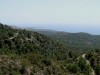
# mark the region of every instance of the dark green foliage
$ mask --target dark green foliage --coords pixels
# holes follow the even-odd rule
[[[100,75],[100,64],[97,64],[95,68],[96,75]]]
[[[68,67],[69,71],[73,73],[75,73],[79,72],[80,69],[78,65],[76,64],[70,64]]]
[[[43,63],[47,66],[51,65],[51,60],[50,59],[46,59],[42,61],[44,62]]]
[[[73,75],[82,74],[86,74],[88,75],[90,73],[90,69],[89,65],[87,65],[85,60],[81,58],[78,61],[77,59],[83,52],[76,47],[71,46],[69,47],[65,46],[61,44],[55,40],[44,35],[40,34],[39,33],[20,29],[14,29],[6,25],[0,24],[0,75],[34,75],[67,75],[71,74]],[[97,75],[99,72],[98,68],[97,66],[99,62],[99,57],[96,57],[98,58],[94,61],[97,61],[97,63],[93,63],[94,65],[94,70],[95,68]],[[88,60],[94,60],[95,57],[93,54],[88,54],[90,55],[87,55]],[[94,52],[99,54],[99,50],[97,50]],[[92,57],[94,56],[94,58],[91,58],[92,55]],[[79,50],[78,52],[76,51]]]
[[[92,70],[91,69],[89,64],[88,63],[85,67],[83,72],[87,75],[91,75]]]
[[[22,74],[25,74],[26,70],[24,66],[22,66],[20,70],[21,75]]]
[[[84,70],[87,64],[85,59],[81,57],[80,56],[78,64],[82,71]]]

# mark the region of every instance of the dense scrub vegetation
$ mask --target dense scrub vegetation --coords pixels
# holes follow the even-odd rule
[[[82,51],[76,52],[75,50],[73,51],[74,48],[68,47],[64,46],[56,41],[44,35],[40,34],[39,33],[20,29],[14,29],[9,26],[1,24],[0,25],[0,75],[89,75],[91,74],[91,70],[90,65],[87,64],[85,59],[81,57],[82,53],[83,53]],[[79,50],[80,49],[76,48],[75,49]],[[98,69],[97,67],[96,69]]]

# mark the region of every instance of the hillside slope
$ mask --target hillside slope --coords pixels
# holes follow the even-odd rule
[[[0,75],[87,75],[91,74],[91,69],[89,68],[90,66],[86,64],[86,62],[82,59],[77,60],[78,57],[82,55],[83,52],[78,50],[76,51],[71,48],[64,46],[53,39],[44,35],[40,34],[39,33],[20,29],[15,29],[10,27],[6,25],[0,24]],[[84,66],[84,68],[81,67]]]

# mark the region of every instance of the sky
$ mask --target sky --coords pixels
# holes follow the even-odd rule
[[[87,32],[93,34],[100,34],[100,29],[99,31],[100,25],[100,0],[0,0],[0,22],[6,24],[19,26],[28,27],[43,28],[48,29],[52,29],[61,31],[72,32]]]

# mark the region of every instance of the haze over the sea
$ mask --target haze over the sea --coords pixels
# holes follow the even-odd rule
[[[24,27],[33,27],[40,28],[51,29],[60,31],[73,32],[85,32],[93,34],[100,34],[100,4],[100,0],[0,0],[0,22],[6,24],[15,25],[19,27],[19,26]]]

